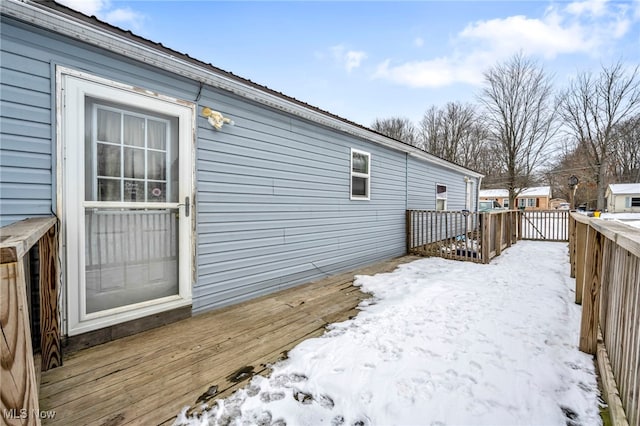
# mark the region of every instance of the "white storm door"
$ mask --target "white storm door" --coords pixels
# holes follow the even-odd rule
[[[191,270],[192,264],[191,223],[193,107],[167,98],[135,92],[122,85],[74,72],[70,74],[61,73],[64,100],[62,129],[65,157],[63,164],[63,195],[67,250],[66,257],[68,316],[68,334],[73,335],[191,304]]]

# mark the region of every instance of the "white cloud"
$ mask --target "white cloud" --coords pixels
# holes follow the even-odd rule
[[[330,48],[333,57],[341,66],[345,68],[347,72],[351,72],[353,69],[358,68],[367,57],[366,52],[362,51],[351,50],[347,50],[344,45],[337,45]]]
[[[97,16],[99,12],[110,7],[110,4],[109,0],[58,0],[58,2],[66,6],[75,10],[83,13],[90,16],[95,15]]]
[[[640,15],[640,0],[635,0],[636,10],[629,14],[628,6],[623,6],[616,3],[610,4],[605,0],[588,0],[581,2],[574,2],[560,8],[554,6],[548,7],[542,17],[534,18],[520,15],[486,20],[470,23],[453,38],[451,52],[448,56],[395,63],[388,59],[379,64],[372,78],[391,80],[396,83],[412,87],[442,87],[456,83],[481,84],[483,72],[498,61],[502,61],[517,53],[551,59],[567,54],[581,54],[594,56],[628,33],[632,25],[629,15]]]
[[[95,16],[111,24],[126,28],[139,29],[145,19],[144,15],[129,8],[112,8],[111,0],[57,0],[66,6],[90,16]]]
[[[557,14],[553,13],[546,16],[544,20],[526,18],[525,16],[514,16],[503,19],[495,19],[487,21],[480,21],[467,26],[459,35],[461,39],[483,44],[490,50],[504,53],[509,55],[519,51],[529,54],[536,54],[551,58],[563,53],[588,52],[595,47],[593,42],[579,25],[563,25],[562,20]]]
[[[596,17],[602,16],[606,12],[607,8],[607,0],[587,0],[583,1],[576,1],[568,4],[565,9],[569,13],[575,15],[590,15]]]
[[[420,37],[416,37],[418,38],[414,39],[414,45],[417,47],[422,47],[424,44],[424,40]]]
[[[346,68],[349,73],[351,70],[360,66],[362,61],[367,57],[366,53],[362,51],[348,51],[346,54]]]
[[[130,26],[135,29],[137,29],[141,27],[145,17],[141,14],[127,7],[128,8],[124,8],[111,10],[105,14],[105,20],[110,23],[116,25],[121,25]]]
[[[425,61],[414,61],[395,66],[391,66],[389,60],[379,64],[372,78],[381,78],[412,87],[425,87],[434,88],[447,86],[456,82],[475,84],[479,83],[479,77],[474,73],[468,71],[472,70],[463,64],[468,61],[452,58],[443,57]]]

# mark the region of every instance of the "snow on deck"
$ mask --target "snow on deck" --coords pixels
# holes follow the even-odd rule
[[[520,241],[488,265],[429,258],[402,265],[392,273],[357,277],[356,284],[373,295],[354,319],[333,325],[323,337],[304,341],[289,353],[289,358],[275,365],[269,377],[256,376],[248,386],[216,404],[203,418],[187,418],[181,413],[175,424],[214,424],[369,425],[599,425],[598,392],[592,358],[577,349],[581,308],[574,304],[574,280],[569,277],[567,243]]]

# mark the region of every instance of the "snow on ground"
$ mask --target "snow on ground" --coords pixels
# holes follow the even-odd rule
[[[290,351],[288,359],[274,365],[270,377],[255,376],[249,385],[224,400],[220,400],[201,418],[185,418],[183,410],[176,424],[387,425],[600,425],[597,384],[592,358],[578,351],[580,307],[574,304],[573,281],[569,276],[567,244],[521,241],[487,265],[428,258],[403,265],[391,273],[357,277],[356,284],[375,296],[362,304],[362,311],[352,320],[332,325],[323,337],[306,340]]]
[[[601,213],[601,219],[608,220],[616,220],[636,228],[640,228],[640,213]]]

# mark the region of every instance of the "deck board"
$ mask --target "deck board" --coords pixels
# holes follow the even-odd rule
[[[418,259],[414,256],[405,256],[293,288],[204,314],[71,354],[65,358],[64,366],[43,373],[40,390],[40,405],[42,410],[55,410],[56,418],[44,424],[89,424],[94,425],[147,424],[171,424],[179,411],[187,405],[197,410],[196,402],[213,384],[219,388],[214,399],[227,396],[248,382],[250,376],[237,382],[229,379],[233,373],[246,366],[251,366],[256,374],[267,374],[269,365],[286,356],[286,352],[305,339],[322,335],[327,324],[347,320],[358,312],[356,308],[360,301],[369,297],[352,285],[354,275],[367,275],[394,270],[397,265]]]

